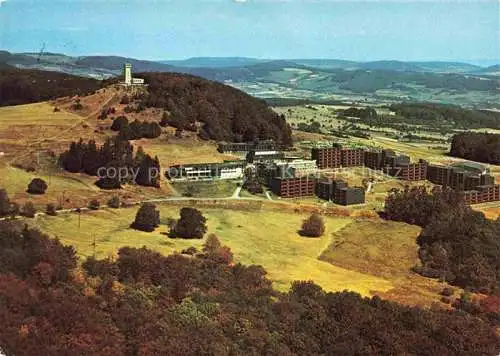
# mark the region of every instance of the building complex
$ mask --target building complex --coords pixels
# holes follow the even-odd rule
[[[295,157],[285,157],[285,154],[277,149],[277,145],[272,141],[258,141],[246,143],[219,143],[219,151],[229,153],[242,153],[246,159],[221,163],[178,165],[170,167],[168,177],[173,180],[203,180],[226,179],[242,179],[247,165],[254,167],[260,180],[275,194],[283,198],[296,198],[316,195],[321,198],[342,205],[360,204],[365,202],[365,190],[361,187],[349,187],[345,181],[319,179],[321,172],[331,169],[362,166],[379,171],[399,179],[409,181],[420,181],[427,180],[435,184],[452,187],[463,194],[465,201],[471,204],[500,200],[500,187],[484,166],[471,162],[461,163],[450,166],[433,165],[423,160],[412,163],[409,156],[396,154],[393,150],[367,150],[360,148],[348,148],[335,144],[330,147],[312,148],[311,159],[303,159]]]

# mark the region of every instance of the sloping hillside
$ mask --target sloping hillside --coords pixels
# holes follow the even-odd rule
[[[80,95],[92,92],[100,88],[100,82],[93,79],[79,77],[55,72],[32,70],[23,70],[6,67],[0,67],[0,106],[5,106],[16,105],[48,100],[64,96]]]
[[[139,106],[163,108],[168,111],[168,123],[172,126],[192,131],[198,130],[197,122],[201,122],[203,126],[199,130],[200,137],[209,139],[229,141],[249,141],[257,139],[273,139],[285,145],[291,144],[291,131],[284,118],[271,110],[263,100],[256,99],[241,91],[219,83],[188,75],[172,73],[144,73],[140,76],[145,78],[149,86],[148,90],[149,94],[142,98]]]

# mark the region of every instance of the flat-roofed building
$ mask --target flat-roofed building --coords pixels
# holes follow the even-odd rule
[[[402,166],[397,166],[389,169],[389,174],[400,179],[408,181],[417,181],[426,180],[427,176],[427,163],[412,163]]]
[[[453,169],[452,168],[447,166],[433,165],[428,165],[427,172],[427,180],[435,184],[446,186],[450,185],[452,171]]]
[[[363,166],[364,164],[364,151],[365,150],[357,148],[359,149],[342,149],[341,152],[341,165],[342,167],[346,167]]]
[[[172,180],[209,180],[220,179],[224,180],[237,179],[241,179],[244,173],[244,169],[246,165],[246,161],[229,161],[222,163],[209,163],[197,164],[175,165],[170,167],[167,173],[167,177]]]
[[[360,187],[345,187],[343,188],[337,189],[336,196],[334,201],[336,204],[345,205],[345,206],[350,205],[362,204],[365,203],[365,192],[364,188]]]
[[[331,180],[318,182],[316,189],[316,194],[319,198],[330,201],[336,201],[339,190],[340,189],[347,187],[347,183],[341,180]]]
[[[295,159],[297,160],[285,161],[281,161],[275,162],[277,169],[277,176],[285,178],[297,177],[306,176],[312,175],[317,173],[318,167],[315,160]]]
[[[365,151],[364,154],[364,165],[369,168],[376,170],[378,170],[382,168],[383,159],[383,155],[381,151]]]
[[[328,148],[313,148],[311,152],[311,158],[317,162],[317,166],[321,169],[330,168],[337,168],[341,166],[341,147],[330,147]]]
[[[275,194],[283,198],[292,198],[308,196],[314,196],[317,179],[315,177],[311,177],[305,176],[306,177],[287,178],[275,177],[271,179],[270,186],[271,191]]]

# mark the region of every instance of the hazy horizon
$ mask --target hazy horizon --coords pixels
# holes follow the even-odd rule
[[[336,59],[358,61],[392,60],[407,61],[449,61],[485,65],[499,63],[500,54],[499,1],[373,1],[357,2],[353,1],[259,0],[165,0],[124,0],[120,1],[78,0],[69,2],[60,0],[6,0],[0,7],[0,48],[13,52],[37,52],[45,45],[45,51],[79,56],[88,55],[115,55],[150,60],[178,60],[196,57],[244,57],[266,59]]]

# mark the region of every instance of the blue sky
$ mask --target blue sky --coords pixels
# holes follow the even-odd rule
[[[500,56],[499,1],[454,1],[450,0],[432,1],[395,1],[267,0],[86,0],[5,0],[0,7],[0,48],[15,52],[39,50],[45,41],[47,51],[76,55],[113,54],[145,59],[177,59],[198,56],[244,56],[262,58],[335,58],[357,60],[395,59],[400,60],[498,60]]]

